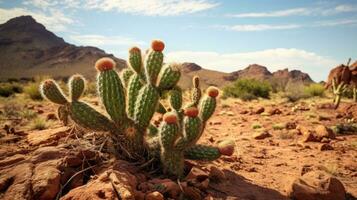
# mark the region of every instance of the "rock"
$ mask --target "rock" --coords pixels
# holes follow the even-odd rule
[[[276,108],[272,108],[270,109],[266,112],[270,115],[278,115],[282,113],[282,111],[280,109]]]
[[[250,112],[247,110],[243,110],[239,113],[242,114],[248,114]]]
[[[219,142],[217,146],[219,150],[222,155],[230,156],[234,153],[235,143],[233,140],[224,140],[220,142]]]
[[[201,191],[198,189],[194,187],[188,186],[186,182],[185,182],[181,184],[183,185],[182,186],[184,193],[184,195],[190,199],[202,199]]]
[[[0,174],[0,190],[2,193],[0,196],[3,199],[33,199],[32,197],[31,180],[32,174],[33,164],[29,163],[25,163],[16,166],[9,171],[1,171]]]
[[[177,183],[172,181],[173,180],[168,179],[167,181],[161,183],[164,187],[165,188],[163,193],[168,194],[171,198],[176,199],[178,198],[180,193],[181,193],[181,190],[178,184]],[[207,178],[206,180],[208,180]]]
[[[74,189],[61,198],[61,200],[71,200],[94,199],[117,199],[117,194],[121,194],[121,199],[126,200],[135,200],[136,183],[137,184],[135,176],[124,170],[119,171],[115,170],[108,170],[100,174],[98,178],[94,180],[89,181],[86,185],[81,186]]]
[[[288,122],[285,124],[285,128],[289,130],[296,129],[297,126],[295,122]]]
[[[319,115],[318,118],[319,121],[330,121],[331,119],[331,118],[327,116]]]
[[[294,181],[289,187],[287,191],[289,197],[295,200],[345,200],[346,194],[345,188],[341,182],[336,178],[332,177],[325,172],[321,171],[310,171]]]
[[[202,170],[196,167],[193,167],[189,173],[186,177],[186,180],[196,180],[200,182],[201,182],[206,179],[208,178],[208,174]]]
[[[61,128],[49,129],[39,131],[35,131],[28,133],[27,138],[27,139],[30,144],[31,145],[35,146],[46,143],[51,143],[49,142],[55,141],[62,137],[66,136],[70,128],[68,127],[59,127]]]
[[[316,135],[321,141],[322,138],[326,138],[335,139],[335,135],[331,129],[323,125],[317,125],[315,129]]]
[[[47,114],[46,119],[49,120],[57,120],[57,118],[56,114],[52,113],[48,113],[50,114]]]
[[[43,114],[45,112],[41,109],[38,109],[36,112],[39,114]]]
[[[210,180],[218,182],[221,181],[226,180],[226,177],[224,172],[218,168],[214,166],[211,166],[210,169],[209,176]]]
[[[322,138],[321,143],[330,143],[332,141],[328,138]]]
[[[267,131],[258,131],[260,132],[256,132],[253,134],[253,138],[259,140],[265,139],[266,138],[271,137],[271,134]]]
[[[320,152],[321,151],[326,151],[335,149],[329,144],[325,143],[323,145],[322,143],[319,147]]]
[[[0,168],[4,167],[8,167],[21,161],[25,160],[26,157],[25,156],[20,154],[16,154],[16,155],[9,157],[6,158],[2,160],[0,160]]]
[[[32,177],[32,186],[34,197],[34,199],[44,200],[49,199],[54,199],[59,191],[60,187],[60,173],[61,173],[58,169],[53,166],[50,165],[46,162],[40,164],[34,169],[34,173]]]
[[[66,153],[63,149],[56,147],[43,147],[34,151],[31,160],[31,162],[35,164],[43,162],[50,160],[62,159],[65,155]]]
[[[255,114],[260,114],[264,112],[265,111],[264,107],[260,107],[254,111],[252,112]]]
[[[305,142],[318,142],[320,141],[315,135],[313,132],[308,132],[304,134],[303,137],[302,141]]]
[[[164,200],[164,199],[163,195],[159,192],[155,191],[155,192],[148,193],[145,197],[145,200]]]

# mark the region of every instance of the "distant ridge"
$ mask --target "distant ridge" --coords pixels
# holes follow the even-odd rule
[[[55,78],[67,77],[76,73],[80,73],[90,79],[94,79],[95,75],[94,63],[98,58],[106,56],[115,59],[118,65],[118,69],[126,68],[126,61],[115,57],[96,47],[82,46],[77,46],[70,44],[46,29],[46,27],[39,23],[30,16],[22,16],[11,19],[5,23],[0,25],[0,80],[5,80],[12,78],[32,77],[38,75],[49,75]],[[313,82],[309,75],[298,70],[291,70],[285,69],[274,72],[270,72],[265,66],[254,64],[250,65],[244,69],[228,73],[205,69],[197,64],[188,62],[182,64],[181,70],[182,72],[182,77],[179,83],[181,87],[186,88],[191,87],[191,80],[194,75],[199,75],[204,88],[210,85],[221,87],[230,83],[238,78],[252,78],[262,80],[280,79],[288,82],[292,81],[294,82],[309,83]]]

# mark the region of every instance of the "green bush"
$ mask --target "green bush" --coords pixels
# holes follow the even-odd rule
[[[311,97],[323,97],[324,95],[325,89],[323,85],[316,83],[315,84],[311,84],[307,86],[304,87],[304,92],[306,96]]]
[[[0,85],[0,96],[4,97],[8,97],[15,93],[21,93],[22,91],[23,90],[21,85],[17,83],[3,83],[1,84]]]
[[[223,89],[223,96],[225,97],[229,97],[240,98],[243,100],[249,100],[256,99],[259,97],[265,98],[269,98],[269,94],[271,90],[271,85],[266,81],[261,81],[253,79],[237,79],[233,84],[228,86]]]
[[[42,100],[42,97],[39,89],[40,83],[38,82],[34,82],[36,83],[30,83],[26,86],[24,88],[24,92],[33,100]]]

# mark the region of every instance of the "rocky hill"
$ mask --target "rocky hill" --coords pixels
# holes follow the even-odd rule
[[[95,47],[78,47],[67,43],[61,38],[46,29],[43,25],[38,23],[30,16],[22,16],[11,19],[4,24],[0,25],[0,79],[30,77],[38,75],[50,75],[56,77],[64,77],[80,72],[86,76],[94,74],[93,62],[100,57],[107,56],[114,58],[117,62],[120,68],[125,67],[125,61],[121,59],[116,58],[112,55],[106,53],[102,50]]]
[[[32,77],[38,75],[49,75],[55,78],[67,77],[75,73],[80,73],[89,78],[94,78],[95,70],[92,66],[97,59],[101,57],[108,56],[116,60],[119,69],[126,67],[126,61],[115,57],[96,47],[80,46],[76,46],[68,43],[45,28],[42,24],[38,23],[30,16],[22,16],[11,19],[7,22],[0,25],[0,80],[5,80],[9,78],[13,78]],[[221,87],[230,83],[238,78],[253,78],[263,80],[269,80],[273,78],[281,79],[289,81],[295,81],[307,83],[312,81],[308,74],[295,70],[289,71],[286,69],[271,73],[266,67],[256,64],[249,65],[247,68],[230,73],[226,73],[212,70],[205,69],[194,63],[183,63],[182,68],[182,77],[179,84],[184,88],[191,87],[191,78],[195,75],[200,75],[203,88],[209,85],[213,85]]]

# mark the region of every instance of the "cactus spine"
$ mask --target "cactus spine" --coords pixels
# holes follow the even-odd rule
[[[83,76],[79,75],[73,75],[69,80],[69,92],[70,98],[72,101],[76,101],[80,98],[83,93],[85,89],[85,80]]]

